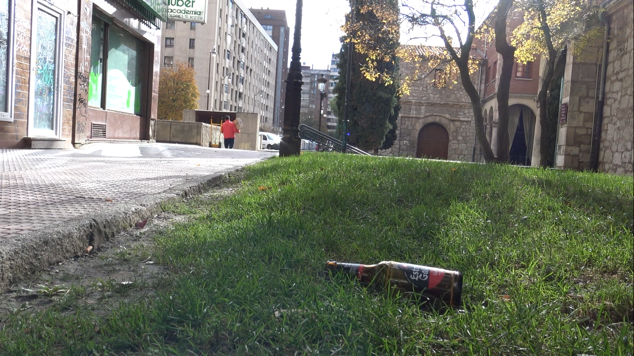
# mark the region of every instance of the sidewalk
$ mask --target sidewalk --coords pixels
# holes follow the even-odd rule
[[[275,151],[226,150],[185,145],[152,143],[95,143],[73,150],[0,150],[0,290],[16,279],[84,250],[89,245],[96,246],[116,233],[159,211],[160,203],[196,192],[219,181],[225,174],[245,166],[277,155]]]

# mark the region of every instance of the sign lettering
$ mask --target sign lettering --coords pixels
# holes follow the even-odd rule
[[[168,21],[181,21],[202,23],[206,23],[207,17],[207,0],[168,0]]]

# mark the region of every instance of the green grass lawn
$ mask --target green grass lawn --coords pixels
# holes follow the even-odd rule
[[[37,314],[17,313],[0,333],[0,355],[101,354],[373,355],[453,354],[502,355],[632,355],[633,351],[633,178],[621,176],[488,165],[312,153],[293,158],[275,158],[248,168],[237,193],[220,202],[191,201],[168,208],[181,213],[199,214],[196,220],[165,231],[157,240],[157,261],[170,267],[173,275],[157,285],[156,295],[114,308],[109,315],[99,317],[81,305]],[[326,278],[323,271],[326,260],[367,263],[392,260],[462,271],[464,277],[462,309],[429,310],[415,302],[366,288],[344,278]]]

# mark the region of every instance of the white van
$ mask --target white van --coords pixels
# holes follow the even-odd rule
[[[264,132],[259,132],[260,144],[260,149],[269,149],[278,150],[280,145],[281,139],[278,135],[272,133]]]

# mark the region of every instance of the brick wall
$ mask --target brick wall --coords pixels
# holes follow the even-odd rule
[[[76,1],[57,0],[53,3],[60,3],[58,7],[62,8],[70,6],[72,10],[66,12],[64,27],[61,34],[63,43],[64,50],[62,62],[63,63],[62,102],[61,137],[67,140],[67,146],[71,144],[73,132],[73,119],[75,100],[75,84],[77,41],[77,24],[78,22]],[[74,7],[67,3],[75,3]]]
[[[88,136],[89,127],[88,108],[88,92],[90,69],[91,30],[92,24],[92,0],[83,0],[78,16],[79,26],[79,37],[77,40],[77,78],[75,85],[76,94],[75,107],[75,126],[73,127],[74,133],[74,143],[81,143],[85,142]]]
[[[15,52],[14,73],[14,107],[13,122],[0,122],[0,147],[24,147],[25,143],[23,139],[26,135],[27,131],[27,123],[30,70],[31,34],[31,2],[17,1],[15,5],[15,31],[14,48]]]
[[[633,27],[633,5],[631,0],[616,2],[614,8],[608,8],[609,13],[611,38],[609,50],[602,129],[602,138],[600,146],[599,165],[599,170],[611,173],[633,175],[633,130],[634,125],[633,100],[633,63],[634,59],[633,52],[633,41],[634,36]]]

